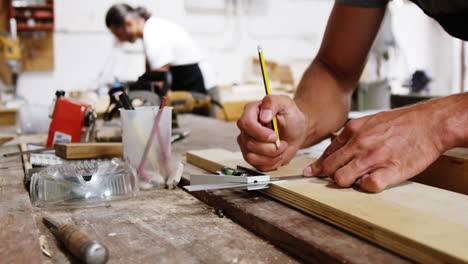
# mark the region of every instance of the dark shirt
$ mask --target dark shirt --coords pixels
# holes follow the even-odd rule
[[[468,0],[410,0],[417,5],[429,16],[433,18],[451,35],[464,40],[468,40]],[[336,2],[348,5],[363,7],[368,7],[372,8],[383,7],[388,3],[388,0],[336,0]]]

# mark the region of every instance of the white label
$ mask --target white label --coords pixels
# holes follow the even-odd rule
[[[68,134],[63,133],[58,131],[56,131],[54,135],[54,136],[52,144],[53,146],[56,143],[71,143],[72,136]]]

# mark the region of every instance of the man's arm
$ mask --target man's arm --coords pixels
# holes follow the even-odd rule
[[[355,88],[367,60],[367,55],[378,31],[385,12],[385,8],[365,8],[349,6],[341,4],[335,4],[328,23],[321,47],[315,59],[305,73],[299,85],[294,99],[296,103],[308,119],[306,123],[308,135],[302,147],[307,147],[319,141],[341,127],[347,119],[351,95]]]
[[[440,152],[442,153],[449,149],[456,147],[468,147],[468,92],[462,94],[454,95],[436,100],[428,103],[434,113],[433,122],[440,144]]]
[[[385,8],[362,8],[335,3],[329,19],[324,38],[318,55],[306,71],[299,85],[294,101],[285,96],[267,96],[261,101],[248,104],[245,108],[243,114],[238,123],[241,132],[238,141],[245,160],[260,170],[270,170],[287,163],[294,156],[298,149],[315,143],[343,125],[346,120],[349,106],[350,96],[356,85],[365,63],[368,52],[377,33],[385,12]],[[274,131],[267,127],[273,116],[277,117],[280,133],[281,143],[278,149],[272,144],[277,139]]]

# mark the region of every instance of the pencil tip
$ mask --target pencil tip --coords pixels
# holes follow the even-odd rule
[[[259,44],[257,47],[258,48],[258,52],[262,52],[262,48]]]
[[[275,143],[276,146],[279,150],[280,146],[280,141],[278,138]]]

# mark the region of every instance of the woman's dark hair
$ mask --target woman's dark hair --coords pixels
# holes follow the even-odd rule
[[[106,25],[108,28],[112,26],[117,27],[123,27],[125,23],[125,17],[129,15],[135,17],[140,17],[146,20],[152,15],[146,8],[140,7],[134,8],[127,4],[114,4],[108,11],[105,18]]]

